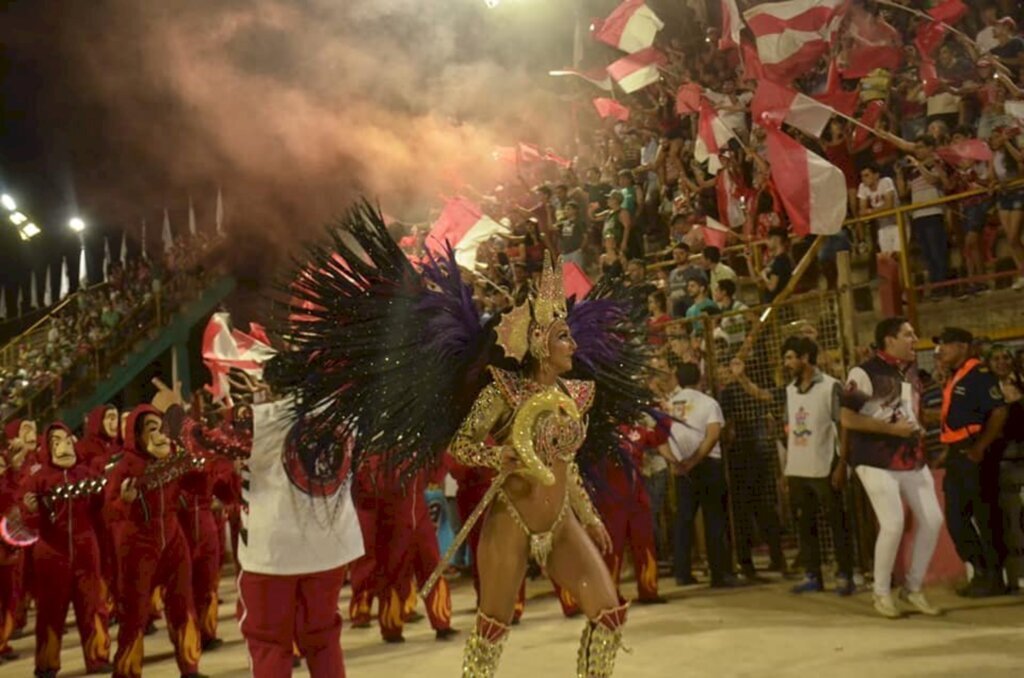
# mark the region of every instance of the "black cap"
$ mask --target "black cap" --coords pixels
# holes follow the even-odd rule
[[[939,336],[933,338],[933,343],[937,345],[948,343],[960,343],[971,344],[974,340],[972,333],[962,328],[950,327],[946,327]]]

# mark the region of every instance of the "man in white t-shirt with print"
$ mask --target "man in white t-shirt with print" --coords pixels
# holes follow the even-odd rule
[[[895,184],[890,177],[882,177],[877,166],[872,164],[861,170],[861,182],[858,189],[859,217],[868,217],[876,213],[890,210],[899,205],[898,195]],[[893,254],[902,251],[896,217],[891,215],[877,219],[879,251],[883,254]]]
[[[832,532],[837,564],[836,593],[841,596],[849,596],[856,590],[851,576],[853,563],[850,535],[841,492],[847,473],[846,458],[838,454],[841,386],[837,379],[823,373],[817,366],[818,345],[812,340],[800,335],[789,337],[782,346],[783,365],[792,382],[786,387],[787,452],[784,473],[787,479],[791,505],[796,513],[801,552],[806,575],[804,581],[792,588],[796,594],[823,591],[820,543],[817,531],[819,510],[824,512]]]
[[[702,509],[707,546],[707,555],[713,589],[734,586],[736,579],[728,572],[727,529],[727,489],[719,439],[724,421],[721,409],[717,401],[696,389],[701,379],[700,368],[695,363],[684,363],[676,369],[677,388],[667,398],[668,413],[676,420],[671,427],[668,445],[674,459],[673,470],[678,503],[674,534],[674,573],[677,583],[682,585],[694,583],[691,567],[694,519],[698,508]]]

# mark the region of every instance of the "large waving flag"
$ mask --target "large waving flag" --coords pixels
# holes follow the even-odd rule
[[[846,184],[843,172],[823,158],[810,151],[776,127],[769,125],[765,127],[767,135],[767,152],[771,175],[790,220],[794,233],[801,236],[809,234],[830,235],[838,233],[846,216],[847,206]]]
[[[549,75],[555,77],[560,77],[571,76],[580,78],[605,91],[612,91],[613,86],[611,78],[605,69],[601,69],[590,71],[581,71],[573,69],[557,70],[549,71]]]
[[[817,100],[784,86],[768,80],[761,80],[752,102],[752,113],[754,121],[759,124],[769,123],[777,126],[784,122],[791,125],[812,136],[819,137],[833,115],[832,111]]]
[[[847,0],[788,0],[784,2],[766,3],[755,6],[744,12],[744,17],[756,40],[757,49],[765,74],[773,79],[788,82],[810,69],[829,49]]]
[[[844,72],[844,77],[851,79],[864,77],[876,69],[882,68],[893,71],[899,68],[903,62],[902,37],[899,31],[879,15],[872,14],[863,9],[854,7],[851,11],[849,36],[851,44],[847,54],[848,65]]]
[[[606,19],[597,26],[594,35],[600,41],[626,52],[634,53],[652,46],[656,35],[665,25],[659,18],[646,4],[644,0],[624,0]]]
[[[703,91],[700,85],[691,81],[680,86],[676,96],[676,112],[680,115],[699,113],[702,99]]]
[[[509,234],[509,229],[485,215],[478,205],[467,199],[460,197],[455,197],[447,201],[440,215],[433,225],[427,239],[427,248],[438,254],[443,253],[446,242],[452,244],[458,265],[471,271],[475,270],[477,250],[481,244],[496,234]]]
[[[630,109],[613,99],[604,97],[598,97],[593,99],[593,103],[600,117],[604,119],[611,117],[623,122],[628,121],[630,117]]]
[[[230,314],[226,312],[219,312],[212,315],[204,331],[202,346],[202,356],[204,363],[211,373],[211,384],[206,387],[213,397],[215,402],[230,401],[230,384],[228,377],[231,369],[238,369],[258,379],[262,379],[264,363],[276,354],[262,326],[254,323],[250,324],[250,332],[246,333],[230,327]]]
[[[845,91],[842,87],[842,83],[838,66],[834,58],[830,63],[825,92],[814,96],[816,100],[847,116],[853,116],[859,100],[859,93],[855,91]]]
[[[694,156],[698,162],[708,161],[709,172],[715,176],[722,167],[720,154],[729,141],[735,138],[735,134],[719,117],[716,111],[707,100],[702,100],[698,128],[698,135],[694,148]]]
[[[736,0],[721,0],[721,7],[722,21],[721,36],[718,45],[720,49],[729,49],[739,47],[741,42],[742,19],[737,4]]]
[[[659,67],[668,63],[665,55],[654,47],[648,48],[626,56],[609,65],[607,69],[609,75],[626,93],[632,93],[659,81],[660,77]]]

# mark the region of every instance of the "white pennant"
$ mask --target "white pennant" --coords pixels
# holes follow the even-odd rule
[[[105,283],[109,282],[109,270],[111,263],[111,254],[109,242],[109,237],[104,237],[104,258],[102,270],[103,270],[103,282]]]
[[[223,235],[223,223],[224,213],[221,188],[218,188],[216,211],[216,231],[217,235]]]
[[[197,228],[193,205],[192,200],[190,195],[189,198],[189,231],[191,236],[195,237],[197,233]]]
[[[122,231],[122,238],[120,250],[120,262],[122,266],[122,269],[126,267],[127,263],[127,257],[128,255],[126,237],[126,231]]]
[[[147,239],[146,237],[147,233],[147,224],[144,218],[142,221],[141,250],[142,259],[148,261],[148,255],[146,243]]]
[[[83,239],[80,251],[79,264],[79,289],[85,289],[88,285],[88,278],[87,257],[84,239]]]
[[[34,310],[39,308],[38,288],[37,277],[33,269],[30,273],[30,307]]]
[[[7,320],[7,318],[6,289],[0,286],[0,321]]]
[[[62,300],[66,298],[70,292],[70,283],[67,260],[66,255],[62,259],[62,264],[60,288],[59,293],[59,300]]]
[[[173,238],[170,225],[168,210],[165,207],[162,234],[162,242],[165,254],[171,251],[173,244]]]
[[[52,305],[53,302],[52,295],[51,266],[48,263],[46,270],[44,284],[44,292],[43,301],[44,307],[48,307]]]
[[[16,305],[16,309],[17,315],[19,318],[22,314],[23,306],[23,293],[21,285],[19,285],[17,294]]]

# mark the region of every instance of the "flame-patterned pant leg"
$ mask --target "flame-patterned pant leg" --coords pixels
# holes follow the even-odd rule
[[[201,651],[201,638],[194,600],[192,564],[190,552],[184,534],[179,526],[172,530],[160,559],[157,583],[164,587],[164,602],[168,631],[175,649],[176,660],[181,674],[186,675],[197,672]]]
[[[414,552],[411,561],[411,568],[418,586],[425,584],[441,560],[441,556],[434,524],[429,518],[425,502],[419,502],[423,509],[417,517],[416,528],[414,536]],[[432,627],[436,630],[448,629],[451,625],[452,607],[450,590],[446,579],[442,576],[436,585],[428,594],[425,601],[428,618]]]
[[[217,522],[211,510],[200,510],[192,525],[187,528],[194,531],[189,540],[192,559],[192,589],[195,609],[199,622],[201,643],[217,638],[218,612],[218,594],[221,554],[217,531]]]

